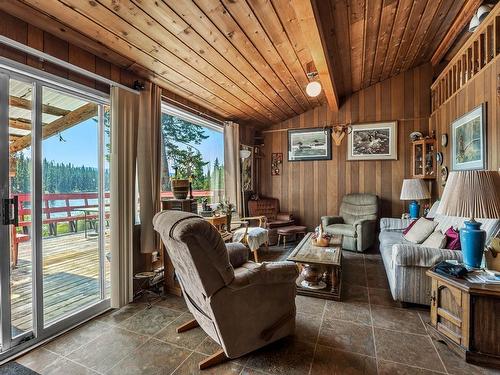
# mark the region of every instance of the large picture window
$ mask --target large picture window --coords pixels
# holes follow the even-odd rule
[[[223,128],[217,124],[165,104],[162,107],[161,129],[163,146],[162,151],[161,194],[162,198],[169,198],[173,197],[171,190],[171,178],[175,177],[192,179],[193,197],[201,204],[205,198],[209,204],[216,204],[224,198],[224,145]]]

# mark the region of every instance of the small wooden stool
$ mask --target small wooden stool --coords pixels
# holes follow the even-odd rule
[[[286,245],[286,237],[289,236],[293,235],[296,240],[297,234],[300,234],[305,235],[308,227],[304,226],[293,225],[291,226],[279,227],[277,228],[278,238],[278,246],[280,243],[281,238],[283,238],[283,247],[287,246]]]

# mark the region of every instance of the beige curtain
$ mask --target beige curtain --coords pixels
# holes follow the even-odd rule
[[[140,206],[140,219],[141,223],[140,238],[140,249],[141,253],[152,253],[158,249],[158,238],[153,228],[152,220],[154,216],[160,209],[160,183],[161,161],[161,138],[160,134],[161,116],[161,88],[154,84],[148,82],[140,95],[138,134],[137,143],[137,157],[138,179]]]
[[[136,166],[137,138],[139,95],[116,87],[111,87],[111,94],[111,222],[111,302],[112,307],[119,308],[132,301],[133,295],[133,233],[135,217],[135,188]]]
[[[233,122],[224,122],[224,161],[225,191],[226,199],[235,204],[237,212],[243,214],[241,187],[240,166],[240,148],[239,125]]]

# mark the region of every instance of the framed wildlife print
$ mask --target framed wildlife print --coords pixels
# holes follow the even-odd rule
[[[348,137],[347,160],[397,160],[397,121],[392,122],[369,123],[361,124],[353,124]]]
[[[451,139],[452,147],[451,152],[452,170],[465,170],[486,169],[487,165],[486,159],[487,155],[486,150],[486,132],[485,109],[485,104],[482,104],[463,116],[454,121],[451,126]]]
[[[331,128],[309,128],[307,129],[300,129],[288,130],[288,161],[302,161],[325,160],[331,160]]]

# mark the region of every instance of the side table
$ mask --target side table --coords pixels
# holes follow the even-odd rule
[[[468,362],[487,366],[500,368],[500,319],[498,313],[500,309],[500,285],[490,284],[471,283],[465,280],[439,274],[432,268],[426,272],[432,281],[430,324],[430,333],[434,338],[444,341],[451,349]]]

